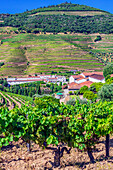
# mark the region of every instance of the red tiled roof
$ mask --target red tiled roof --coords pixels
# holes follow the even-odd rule
[[[88,80],[86,78],[82,77],[80,78],[79,78],[75,81],[83,80],[81,79],[85,79]]]
[[[103,80],[104,78],[104,76],[103,75],[93,74],[89,77],[100,80]]]
[[[73,75],[71,76],[75,79],[83,78],[83,76],[81,75]]]
[[[68,88],[69,90],[80,89],[81,87],[81,86],[74,82],[73,82],[69,84],[68,83]]]
[[[84,72],[81,74],[84,74],[86,76],[91,76],[93,74],[103,75],[103,72]]]
[[[83,87],[84,85],[88,86],[88,89],[93,82],[91,81],[86,81],[79,84],[81,85],[79,86]]]

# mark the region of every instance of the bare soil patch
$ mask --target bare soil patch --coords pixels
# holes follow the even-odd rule
[[[18,142],[12,142],[12,144],[6,147],[2,147],[1,149],[0,160],[0,164],[1,170],[15,170],[13,169],[22,170],[59,170],[57,169],[66,170],[108,170],[106,169],[112,170],[113,168],[113,137],[111,137],[110,142],[110,157],[107,159],[105,156],[105,138],[102,138],[96,148],[93,152],[93,153],[95,160],[95,164],[91,163],[87,154],[87,152],[83,152],[79,151],[76,149],[72,149],[70,154],[64,153],[64,155],[61,159],[61,165],[59,168],[55,168],[54,165],[54,152],[46,149],[44,150],[37,145],[33,143],[32,144],[32,151],[29,153],[27,152],[26,143],[21,140]]]

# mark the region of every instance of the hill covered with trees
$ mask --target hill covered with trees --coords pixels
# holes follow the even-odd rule
[[[102,70],[103,66],[108,62],[112,62],[113,58],[112,48],[113,38],[113,15],[107,12],[94,8],[83,5],[73,4],[67,2],[58,5],[54,5],[46,7],[35,9],[30,11],[26,10],[26,12],[17,14],[0,14],[0,49],[1,47],[0,56],[0,76],[8,76],[29,74],[42,73],[49,73],[54,72],[61,73],[62,71],[66,73],[67,71],[76,69],[79,70],[86,70],[86,71],[91,69],[96,70]]]
[[[66,33],[66,32],[87,33],[98,33],[96,32],[103,33],[112,33],[113,31],[113,15],[107,12],[91,7],[83,5],[74,4],[68,3],[63,3],[59,5],[54,5],[46,7],[36,9],[29,11],[24,12],[24,13],[4,15],[2,13],[0,16],[0,20],[3,22],[0,22],[0,26],[10,26],[18,28],[18,32],[37,33],[42,32],[46,33],[47,32],[57,33],[61,32]]]

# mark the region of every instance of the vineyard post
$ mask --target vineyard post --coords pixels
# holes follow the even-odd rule
[[[30,141],[31,140],[28,140],[27,147],[27,151],[30,152],[31,150],[31,149],[30,146],[31,148]],[[28,119],[28,114],[26,114],[26,118]]]
[[[106,137],[106,157],[109,157],[109,134],[107,134]]]

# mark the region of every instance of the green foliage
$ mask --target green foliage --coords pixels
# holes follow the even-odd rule
[[[69,91],[69,95],[72,95],[74,93],[71,91]]]
[[[96,42],[102,40],[101,36],[97,36],[97,38],[93,41]]]
[[[3,66],[4,64],[4,62],[0,62],[0,66]]]
[[[109,76],[107,75],[113,74],[113,63],[110,63],[108,64],[104,67],[103,72],[104,77]]]
[[[110,79],[110,75],[107,75],[105,78],[106,83],[107,81],[108,80]]]
[[[113,102],[101,102],[93,103],[87,102],[87,104],[81,104],[77,99],[74,106],[61,104],[57,102],[53,104],[52,101],[55,99],[46,97],[45,100],[43,97],[42,100],[43,102],[41,107],[34,107],[26,105],[21,108],[15,108],[9,111],[7,108],[0,108],[0,134],[3,134],[3,137],[0,138],[0,146],[6,146],[12,141],[18,141],[20,137],[27,142],[31,141],[36,143],[45,148],[49,145],[55,145],[57,146],[63,144],[67,144],[67,146],[80,149],[78,150],[92,151],[92,150],[96,143],[98,143],[100,137],[113,132]]]
[[[113,31],[112,29],[111,29],[113,25],[112,18],[113,16],[106,12],[102,14],[106,14],[108,15],[104,15],[86,16],[81,16],[75,15],[77,16],[71,15],[62,15],[61,13],[56,15],[55,16],[54,12],[61,11],[68,11],[66,12],[73,11],[99,11],[103,12],[101,10],[94,8],[82,5],[74,4],[66,3],[68,4],[63,3],[63,4],[56,5],[54,6],[50,6],[46,8],[41,8],[33,10],[18,14],[10,15],[9,14],[6,18],[4,15],[1,19],[5,22],[0,23],[1,26],[10,26],[18,28],[18,31],[21,33],[26,33],[24,32],[32,33],[30,32],[37,33],[42,32],[46,33],[47,32],[51,32],[54,34],[56,34],[60,32],[64,32],[66,35],[68,31],[69,32],[89,33],[94,33],[98,32],[103,33],[112,33]],[[99,40],[99,38],[101,37],[97,36],[97,40]],[[31,14],[35,14],[38,13],[38,15],[33,15]],[[3,39],[2,43],[4,41]],[[92,21],[93,19],[93,23]],[[81,26],[82,24],[82,28]]]
[[[47,96],[44,96],[40,97],[36,97],[34,102],[37,107],[39,108],[43,108],[44,106],[44,108],[49,107],[47,106],[54,104],[52,105],[57,104],[59,104],[59,99],[53,98],[55,97]]]
[[[75,103],[75,99],[73,99],[71,98],[70,100],[65,103],[68,105],[73,105],[74,107]]]
[[[92,83],[90,86],[90,91],[97,92],[100,90],[103,85],[103,83],[99,82],[97,83]]]
[[[37,94],[41,94],[40,83],[42,82],[36,81],[38,82],[26,83],[17,85],[9,86],[8,85],[7,81],[4,79],[0,79],[0,81],[2,85],[2,86],[1,90],[4,91],[13,93],[22,95],[26,96],[30,96],[31,97],[37,93]],[[4,88],[5,87],[7,88]]]
[[[86,104],[90,101],[87,101],[85,98],[81,99],[78,97],[77,96],[77,100],[78,100],[80,104]]]
[[[98,93],[99,98],[103,101],[112,101],[113,99],[113,83],[111,84],[107,84],[103,85],[99,92]]]
[[[106,84],[112,84],[113,82],[113,77],[109,78],[111,77],[108,75],[106,80]]]
[[[88,90],[88,88],[85,84],[84,86],[80,88],[79,92],[81,93],[79,94],[84,94],[86,90],[87,92]]]
[[[92,100],[96,98],[96,95],[91,91],[86,91],[83,95],[83,97],[89,100]]]

